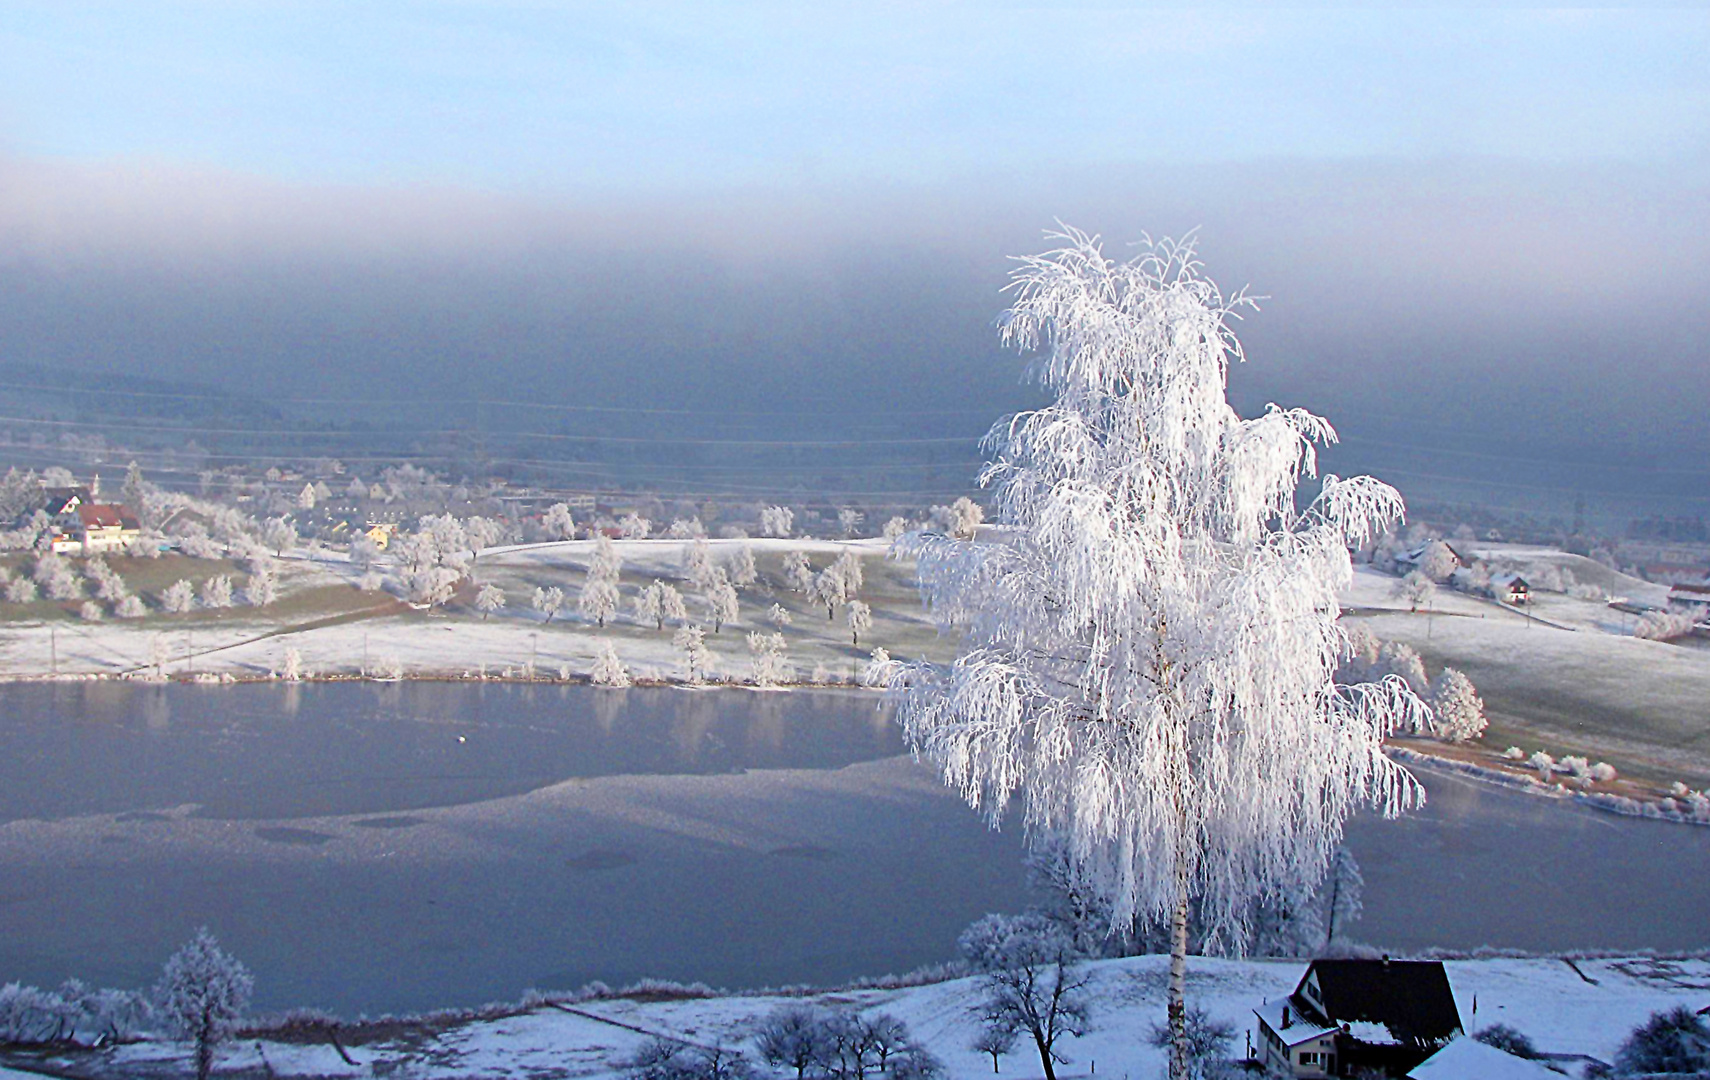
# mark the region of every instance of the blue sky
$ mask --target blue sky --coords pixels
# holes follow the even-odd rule
[[[28,158],[138,158],[311,182],[445,184],[502,190],[671,189],[709,185],[939,182],[982,173],[1127,162],[1215,162],[1280,156],[1302,158],[1493,156],[1535,160],[1703,158],[1710,145],[1710,17],[1702,11],[1379,10],[1355,6],[1296,11],[1209,9],[1194,13],[1110,4],[1088,9],[989,4],[824,5],[463,3],[12,3],[0,15],[0,150]]]

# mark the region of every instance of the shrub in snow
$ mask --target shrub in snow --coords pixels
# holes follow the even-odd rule
[[[217,609],[231,606],[233,599],[233,586],[230,576],[222,574],[206,579],[198,591],[198,599],[204,608]]]
[[[1587,758],[1573,755],[1566,755],[1560,759],[1557,765],[1558,771],[1564,772],[1573,778],[1589,778],[1591,766]]]
[[[188,580],[179,580],[163,590],[160,597],[163,610],[171,614],[181,614],[189,612],[194,604],[194,588]]]
[[[1511,746],[1504,751],[1502,756],[1509,760],[1517,761],[1524,760],[1526,756],[1525,752],[1516,746]]]
[[[779,631],[788,626],[793,622],[789,611],[780,605],[775,603],[771,607],[768,613],[768,621]]]
[[[1686,796],[1690,790],[1686,784],[1679,781],[1674,781],[1670,786],[1670,794],[1678,798]]]
[[[85,621],[100,621],[104,615],[103,609],[99,603],[93,600],[88,600],[83,603],[79,609],[79,617]]]
[[[288,647],[284,650],[281,677],[287,681],[299,681],[303,676],[301,655],[299,650],[294,647]]]
[[[1504,1024],[1495,1024],[1479,1031],[1472,1037],[1480,1042],[1498,1049],[1517,1057],[1528,1059],[1538,1059],[1538,1053],[1535,1046],[1529,1038],[1514,1028]]]
[[[1423,662],[1417,651],[1410,646],[1397,642],[1386,642],[1381,647],[1374,675],[1395,675],[1404,680],[1415,693],[1428,692],[1429,684]]]
[[[1674,612],[1653,611],[1647,613],[1639,619],[1633,631],[1633,637],[1642,639],[1664,641],[1692,634],[1695,620],[1692,615]]]
[[[769,506],[761,510],[759,521],[761,532],[767,536],[785,538],[792,535],[794,512],[785,506]]]
[[[235,1029],[253,990],[253,978],[242,964],[221,949],[205,927],[167,961],[156,992],[159,1012],[176,1036],[194,1041],[197,1080],[208,1080],[215,1047]]]
[[[631,683],[631,676],[621,661],[614,646],[608,641],[603,641],[597,650],[589,679],[594,685],[617,688],[628,687]],[[568,680],[568,668],[564,667],[560,669],[561,678]]]
[[[1591,767],[1589,775],[1592,780],[1601,783],[1606,783],[1614,780],[1618,776],[1615,768],[1605,762],[1599,762]]]
[[[1235,1025],[1211,1018],[1203,1008],[1191,1007],[1186,1010],[1185,1027],[1187,1043],[1187,1080],[1220,1080],[1237,1075],[1228,1065],[1229,1054],[1235,1038]],[[1168,1051],[1172,1043],[1172,1034],[1168,1026],[1154,1024],[1149,1031],[1148,1042],[1154,1047]]]
[[[1483,703],[1470,680],[1457,669],[1445,667],[1431,686],[1429,703],[1432,710],[1436,735],[1451,742],[1464,742],[1480,736],[1487,726]]]
[[[889,684],[893,672],[897,667],[886,650],[881,647],[873,649],[868,663],[864,666],[861,678],[862,684],[869,687],[882,688]]]
[[[142,617],[148,613],[144,602],[138,597],[134,595],[127,595],[118,602],[115,608],[115,615],[122,619],[132,619]]]
[[[7,582],[5,589],[5,595],[8,602],[19,604],[32,603],[38,599],[38,591],[36,583],[30,579],[19,577]]]
[[[1617,1052],[1615,1064],[1620,1074],[1691,1074],[1710,1070],[1710,1025],[1684,1005],[1652,1014],[1646,1023],[1635,1029]]]
[[[1555,761],[1553,757],[1544,751],[1540,750],[1533,753],[1527,760],[1527,764],[1538,772],[1541,779],[1547,782],[1551,779],[1555,766]]]
[[[788,681],[790,674],[786,658],[787,646],[784,636],[780,633],[767,634],[756,631],[747,634],[747,641],[750,652],[753,683],[758,687],[769,688]]]

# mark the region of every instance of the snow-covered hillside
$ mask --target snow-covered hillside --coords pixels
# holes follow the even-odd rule
[[[390,1024],[343,1029],[342,1044],[353,1065],[329,1042],[244,1041],[221,1052],[221,1068],[269,1069],[274,1076],[388,1076],[425,1080],[480,1077],[598,1077],[610,1075],[653,1033],[698,1043],[749,1049],[753,1020],[796,997],[745,995],[671,1000],[607,999],[535,1007],[498,1018],[437,1027]],[[1524,1032],[1545,1052],[1585,1054],[1608,1062],[1627,1033],[1654,1011],[1682,1003],[1696,1009],[1710,1003],[1710,961],[1604,960],[1491,959],[1448,962],[1448,971],[1465,1027],[1473,1031],[1500,1022]],[[1097,962],[1094,977],[1094,1031],[1065,1045],[1071,1061],[1058,1075],[1140,1079],[1160,1075],[1164,1057],[1146,1043],[1150,1028],[1163,1017],[1167,957],[1155,956]],[[979,991],[971,978],[901,989],[846,991],[815,995],[811,1001],[890,1013],[906,1022],[920,1041],[946,1063],[949,1080],[981,1080],[992,1075],[990,1059],[969,1048],[979,1026],[970,1011]],[[1190,972],[1189,997],[1213,1016],[1250,1032],[1259,1002],[1291,991],[1304,968],[1300,962],[1247,962],[1194,958]],[[103,1076],[163,1074],[186,1061],[186,1048],[166,1043],[140,1043],[80,1060],[80,1071]],[[1020,1047],[1003,1058],[997,1080],[1038,1077],[1039,1060]]]

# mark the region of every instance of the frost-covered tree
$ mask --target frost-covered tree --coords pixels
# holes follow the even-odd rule
[[[750,652],[753,681],[757,687],[768,688],[789,680],[786,639],[780,633],[765,634],[754,630],[747,635],[747,641]]]
[[[219,947],[217,940],[204,928],[167,960],[156,993],[159,1011],[175,1035],[194,1042],[197,1080],[208,1080],[215,1049],[236,1027],[253,991],[253,978],[245,966]]]
[[[1345,648],[1337,600],[1352,575],[1349,553],[1399,517],[1403,505],[1395,490],[1366,478],[1323,477],[1317,497],[1297,503],[1297,485],[1315,470],[1315,445],[1335,439],[1329,423],[1304,411],[1273,408],[1257,419],[1243,420],[1225,400],[1226,366],[1242,354],[1228,322],[1245,300],[1225,297],[1200,272],[1191,243],[1159,242],[1124,264],[1104,258],[1096,238],[1069,230],[1062,250],[1024,261],[1015,276],[1016,304],[1003,318],[1006,341],[1048,349],[1034,370],[1057,402],[1000,424],[988,438],[995,457],[982,476],[1005,534],[1001,542],[967,543],[927,534],[905,544],[934,615],[964,639],[952,666],[913,665],[897,681],[899,716],[911,745],[940,764],[945,780],[994,819],[1016,795],[1030,832],[1061,831],[1113,896],[1113,919],[1165,918],[1171,927],[1168,999],[1174,1080],[1187,1076],[1185,965],[1191,905],[1208,939],[1242,938],[1253,897],[1318,881],[1334,854],[1346,818],[1362,803],[1392,815],[1423,798],[1418,782],[1382,752],[1382,738],[1397,726],[1416,727],[1426,707],[1400,680],[1344,687],[1331,679]]]
[[[958,947],[971,968],[979,974],[983,995],[976,1011],[985,1029],[1027,1036],[1039,1054],[1045,1080],[1055,1080],[1055,1065],[1066,1062],[1059,1045],[1064,1036],[1079,1037],[1091,1029],[1089,974],[1076,953],[1072,939],[1045,916],[1033,914],[1019,916],[989,915],[973,923],[960,937]]]
[[[205,579],[198,591],[198,598],[203,608],[214,609],[230,607],[233,601],[233,585],[230,576],[221,574]]]
[[[713,658],[706,646],[704,628],[695,624],[683,623],[673,635],[673,647],[684,654],[688,682],[701,683],[713,667]]]
[[[558,502],[549,507],[542,518],[542,527],[550,539],[559,540],[569,540],[575,538],[576,524],[570,507],[566,503]]]
[[[836,607],[848,600],[851,594],[844,572],[844,567],[839,563],[832,563],[816,575],[808,592],[808,599],[813,603],[826,606],[828,622],[834,620]]]
[[[348,550],[349,561],[352,565],[365,570],[379,560],[381,553],[377,544],[366,535],[360,535],[351,541]]]
[[[761,532],[766,536],[782,538],[786,538],[792,535],[794,515],[792,510],[783,506],[768,506],[761,510],[759,523]]]
[[[907,520],[899,516],[894,516],[886,521],[881,531],[881,537],[888,542],[894,542],[912,529]]]
[[[728,567],[728,577],[732,584],[740,588],[746,588],[755,584],[758,579],[758,572],[752,549],[746,543],[737,547]]]
[[[297,529],[290,521],[282,517],[271,517],[263,525],[262,533],[263,541],[267,547],[273,549],[276,555],[283,555],[285,551],[296,545],[299,541]]]
[[[1542,750],[1535,752],[1527,758],[1527,765],[1537,771],[1541,780],[1547,783],[1551,780],[1555,769],[1555,760],[1553,756]]]
[[[978,527],[984,520],[984,510],[979,504],[966,496],[958,498],[951,506],[933,506],[930,513],[932,524],[946,535],[959,539],[973,539]]]
[[[1396,676],[1403,680],[1415,694],[1423,694],[1428,688],[1428,681],[1423,661],[1417,651],[1410,646],[1399,642],[1386,642],[1380,647],[1377,668],[1385,676]]]
[[[655,621],[657,630],[662,630],[666,620],[682,621],[687,619],[686,607],[678,590],[668,582],[655,580],[637,594],[634,601],[634,609],[638,619]]]
[[[623,516],[619,521],[619,529],[623,539],[643,540],[647,539],[651,532],[651,521],[633,512]]]
[[[5,595],[8,602],[19,604],[26,604],[35,602],[38,598],[38,588],[35,582],[27,578],[19,577],[8,581],[5,587]]]
[[[1434,731],[1440,737],[1451,742],[1464,742],[1480,736],[1488,725],[1484,710],[1484,705],[1470,679],[1457,669],[1446,666],[1431,685],[1430,703],[1434,719]]]
[[[264,607],[274,602],[278,594],[278,586],[274,568],[270,562],[257,560],[244,586],[244,599],[249,606]]]
[[[1418,571],[1435,584],[1446,582],[1454,571],[1460,567],[1460,561],[1450,546],[1440,539],[1434,539],[1427,543],[1422,550],[1418,563]]]
[[[146,606],[140,597],[133,595],[126,595],[117,602],[114,609],[115,616],[122,619],[130,619],[141,618],[147,614]]]
[[[1619,1074],[1676,1074],[1689,1075],[1710,1072],[1710,1024],[1685,1005],[1677,1005],[1670,1009],[1652,1013],[1646,1022],[1634,1030],[1617,1052],[1615,1063]]]
[[[93,600],[86,600],[80,605],[78,613],[81,620],[88,622],[97,622],[102,620],[104,616],[104,610],[98,602]]]
[[[856,600],[849,603],[847,617],[848,626],[851,632],[852,644],[858,647],[860,643],[860,635],[870,630],[873,624],[873,618],[870,606],[862,601]]]
[[[724,623],[733,621],[738,617],[740,609],[739,596],[734,586],[724,576],[723,571],[717,571],[706,587],[702,599],[707,611],[707,616],[713,624],[715,634],[720,631]]]
[[[535,610],[545,616],[545,622],[550,623],[555,615],[562,609],[564,601],[563,590],[553,585],[552,587],[538,587],[534,590],[532,601]]]
[[[1409,603],[1411,611],[1416,611],[1419,606],[1430,602],[1434,597],[1436,590],[1436,584],[1421,570],[1413,570],[1397,581],[1391,589],[1391,595]]]
[[[886,649],[878,647],[872,650],[868,661],[862,670],[861,681],[863,685],[870,687],[883,687],[888,684],[892,671],[894,662]]]
[[[687,549],[685,567],[685,577],[698,588],[705,589],[714,580],[715,568],[711,558],[710,547],[704,536],[694,539]]]
[[[789,611],[780,604],[774,603],[769,610],[767,618],[777,631],[781,631],[792,623],[792,617]]]
[[[854,538],[859,527],[865,519],[865,514],[852,507],[840,508],[838,515],[839,525],[843,536],[847,538]]]
[[[1356,859],[1345,847],[1340,847],[1333,858],[1321,892],[1324,902],[1323,920],[1325,928],[1324,944],[1326,949],[1333,945],[1339,932],[1345,934],[1347,926],[1358,919],[1363,911],[1363,878]]]
[[[578,597],[578,609],[584,618],[593,619],[601,629],[605,621],[616,613],[620,600],[619,588],[614,581],[590,574],[585,580]]]
[[[506,602],[505,592],[496,585],[491,583],[481,585],[475,600],[475,607],[481,614],[484,622],[491,613],[503,610]]]
[[[595,539],[593,553],[587,572],[590,577],[617,583],[621,576],[623,560],[612,540],[601,532]]]
[[[674,520],[668,528],[665,535],[667,539],[681,540],[686,539],[706,539],[706,529],[699,517],[691,517],[686,519],[680,518]]]
[[[805,594],[811,594],[816,576],[805,552],[793,551],[785,556],[783,565],[785,581],[793,591]]]
[[[294,647],[288,647],[284,650],[280,676],[285,681],[293,682],[300,681],[303,676],[302,657],[300,651]]]
[[[435,608],[451,601],[464,574],[459,569],[444,565],[430,565],[405,574],[403,580],[406,596],[413,603]]]
[[[609,641],[602,641],[596,652],[589,679],[594,685],[615,688],[621,688],[631,686],[631,676],[623,664],[613,644]]]

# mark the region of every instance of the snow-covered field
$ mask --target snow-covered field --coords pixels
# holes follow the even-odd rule
[[[1551,626],[1482,599],[1440,588],[1428,610],[1409,611],[1407,603],[1390,595],[1396,578],[1361,565],[1345,600],[1353,619],[1365,623],[1381,639],[1406,643],[1420,652],[1433,676],[1442,665],[1457,667],[1471,677],[1486,704],[1491,725],[1482,743],[1497,753],[1514,743],[1528,753],[1542,749],[1557,757],[1572,753],[1610,761],[1624,773],[1662,787],[1677,779],[1696,789],[1710,782],[1710,651],[1633,638],[1626,618],[1599,601],[1575,599],[1558,593],[1535,594],[1533,610]],[[1559,552],[1509,551],[1512,561],[1576,559]],[[1633,593],[1661,588],[1638,581]],[[1578,559],[1613,578],[1613,573],[1588,560]]]
[[[340,1034],[350,1065],[330,1042],[242,1041],[221,1052],[221,1068],[265,1070],[276,1076],[388,1076],[425,1080],[486,1077],[599,1077],[613,1075],[651,1034],[751,1051],[752,1022],[777,1007],[803,998],[755,995],[669,1000],[602,999],[557,1007],[545,1004],[498,1018],[441,1026],[379,1026],[371,1035],[350,1027]],[[1464,1025],[1472,1031],[1500,1022],[1526,1033],[1545,1052],[1583,1054],[1608,1062],[1627,1033],[1654,1011],[1681,1003],[1695,1009],[1710,1003],[1710,961],[1661,961],[1639,958],[1565,961],[1504,959],[1449,961],[1447,967]],[[1092,986],[1094,1030],[1063,1047],[1071,1061],[1058,1075],[1148,1079],[1162,1074],[1163,1055],[1148,1044],[1148,1032],[1163,1019],[1166,957],[1098,961]],[[980,1080],[993,1075],[990,1058],[969,1049],[979,1025],[970,1010],[979,992],[974,980],[965,978],[903,989],[844,991],[814,995],[813,1002],[894,1014],[944,1063],[952,1080]],[[1189,993],[1192,1001],[1244,1033],[1253,1029],[1253,1007],[1292,990],[1304,968],[1300,962],[1247,962],[1195,958],[1190,962]],[[82,1058],[77,1071],[89,1076],[155,1076],[185,1067],[185,1047],[152,1041]],[[1039,1061],[1022,1046],[1002,1059],[998,1080],[1038,1077]]]
[[[672,646],[672,628],[637,619],[631,608],[635,595],[655,578],[670,580],[682,591],[692,620],[706,624],[717,676],[742,682],[750,675],[749,630],[774,630],[768,614],[775,603],[789,611],[788,661],[803,682],[817,673],[837,680],[857,679],[873,648],[881,646],[897,656],[919,656],[945,647],[921,609],[910,564],[890,561],[885,541],[710,540],[714,563],[730,561],[741,544],[752,548],[762,579],[741,592],[738,618],[715,634],[686,580],[689,544],[664,540],[615,542],[624,561],[621,612],[602,629],[576,613],[575,604],[593,548],[592,541],[573,541],[495,549],[483,553],[473,569],[474,580],[503,589],[507,606],[484,619],[474,608],[472,588],[442,609],[414,610],[384,593],[360,592],[358,574],[341,556],[287,558],[281,562],[281,599],[276,605],[168,615],[155,610],[140,620],[80,622],[44,599],[29,605],[0,604],[0,675],[39,678],[50,673],[113,676],[144,671],[159,643],[166,656],[165,671],[175,677],[216,674],[255,679],[283,669],[287,648],[299,652],[305,671],[325,676],[353,676],[397,665],[408,676],[457,677],[517,673],[531,660],[541,678],[586,677],[599,644],[609,640],[637,678],[672,680],[684,677],[683,655]],[[832,617],[783,583],[783,559],[791,551],[805,552],[817,570],[847,551],[860,556],[866,573],[860,598],[873,608],[873,627],[854,644],[841,606]],[[119,572],[161,583],[218,569],[207,561],[168,556],[158,560],[110,560]],[[536,587],[559,587],[566,596],[565,610],[550,620],[533,609],[531,599]]]

